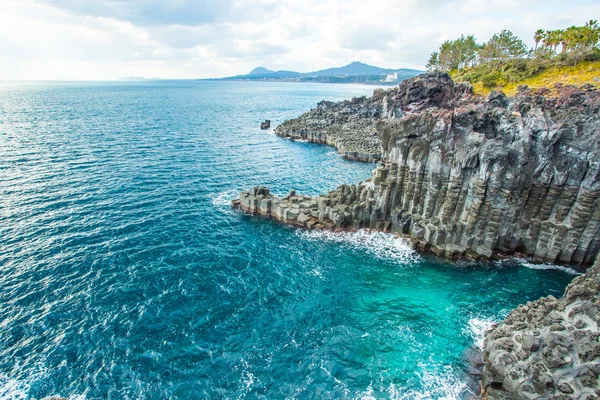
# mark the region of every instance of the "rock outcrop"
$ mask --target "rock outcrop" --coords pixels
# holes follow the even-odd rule
[[[382,114],[382,102],[377,99],[379,92],[376,91],[372,98],[361,97],[338,103],[323,101],[317,104],[317,108],[295,119],[286,121],[275,129],[276,135],[286,138],[297,140],[302,140],[334,146],[343,157],[348,159],[369,162],[375,162],[381,159],[380,143],[375,125],[376,121]]]
[[[485,337],[483,354],[485,365],[481,391],[490,399],[502,400],[557,399],[600,399],[600,344],[599,340],[600,304],[600,262],[596,262],[585,275],[577,277],[566,289],[564,296],[559,300],[551,296],[523,305],[512,311],[503,323],[493,328]]]
[[[327,194],[313,198],[293,195],[279,200],[263,189],[243,193],[235,204],[249,212],[275,218],[287,223],[314,228],[343,229],[380,229],[406,235],[416,248],[447,257],[489,258],[495,253],[521,253],[545,261],[590,265],[600,250],[600,95],[596,90],[561,87],[559,98],[546,98],[523,87],[515,98],[508,98],[500,93],[493,93],[487,98],[474,96],[469,84],[456,84],[444,73],[417,76],[388,91],[377,90],[372,97],[337,103],[323,102],[314,110],[277,128],[279,135],[333,144],[350,158],[382,160],[370,179],[356,185],[344,185]]]
[[[270,129],[271,125],[271,121],[267,119],[263,122],[260,123],[260,128],[261,130],[265,130]]]

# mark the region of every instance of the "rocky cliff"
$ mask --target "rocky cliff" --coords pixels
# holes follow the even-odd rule
[[[577,277],[567,288],[563,297],[559,300],[551,296],[523,305],[512,311],[502,324],[495,327],[486,335],[483,354],[485,365],[482,383],[482,392],[487,398],[500,400],[559,399],[600,399],[600,344],[598,340],[600,333],[599,327],[600,317],[600,262],[596,262],[593,268],[588,269],[586,275]]]
[[[430,74],[412,78],[389,91],[377,90],[373,96],[340,103],[323,102],[314,110],[277,128],[279,135],[335,145],[346,157],[367,160],[382,159],[371,178],[365,182],[339,188],[318,198],[293,194],[281,199],[274,197],[263,187],[244,193],[233,204],[247,211],[308,228],[343,229],[378,229],[406,235],[417,248],[448,257],[488,258],[495,253],[522,253],[542,260],[575,264],[592,264],[600,248],[600,115],[600,94],[592,88],[562,87],[558,98],[546,98],[523,87],[514,99],[495,92],[487,98],[475,97],[469,84],[455,84],[446,74]]]
[[[376,120],[382,116],[382,103],[378,97],[383,91],[375,91],[373,98],[362,97],[338,103],[323,101],[319,103],[315,109],[295,119],[286,121],[275,129],[276,135],[286,138],[302,140],[334,146],[344,158],[360,161],[373,162],[381,159],[380,143],[375,124]]]

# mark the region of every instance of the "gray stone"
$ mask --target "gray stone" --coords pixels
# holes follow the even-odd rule
[[[598,342],[600,314],[596,313],[591,318],[588,314],[588,293],[594,293],[591,300],[596,303],[600,302],[600,256],[596,262],[583,276],[577,277],[567,288],[563,297],[558,300],[550,297],[531,302],[512,311],[503,322],[487,333],[484,344],[483,356],[485,365],[482,380],[482,387],[489,399],[504,399],[521,398],[525,399],[584,398],[598,398],[596,393],[600,380],[600,351],[596,351],[595,345],[600,347]],[[509,383],[515,378],[512,371],[520,371],[519,380],[530,383],[535,390],[531,393],[526,393],[520,388],[515,389]],[[528,323],[524,332],[514,330],[514,321],[526,319]],[[494,386],[493,382],[502,382],[502,390],[498,390],[498,385]],[[515,343],[513,347],[507,345],[508,341]],[[560,326],[560,331],[555,330],[556,325]],[[590,321],[582,326],[581,321]]]

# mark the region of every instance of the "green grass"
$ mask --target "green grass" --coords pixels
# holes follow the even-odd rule
[[[551,91],[548,95],[556,95],[555,83],[559,83],[580,86],[588,83],[600,88],[600,61],[586,61],[580,62],[575,65],[567,65],[553,64],[547,61],[527,60],[514,60],[495,67],[485,64],[458,71],[451,71],[450,74],[455,81],[466,81],[472,84],[476,94],[487,95],[492,89],[501,90],[508,95],[515,95],[519,85],[526,85],[533,89],[547,88]]]

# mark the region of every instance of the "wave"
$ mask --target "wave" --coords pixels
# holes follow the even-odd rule
[[[46,378],[46,369],[41,367],[36,367],[31,372],[31,376],[22,380],[11,378],[4,374],[0,374],[0,400],[24,400],[33,398],[30,394],[32,384],[39,380]],[[67,398],[71,400],[85,400],[86,396],[84,392],[83,394],[76,394],[72,395],[62,394],[57,394],[49,395],[49,397],[57,396]]]
[[[523,259],[515,259],[519,264],[524,267],[537,270],[556,270],[561,271],[574,276],[581,275],[581,273],[572,268],[564,266],[546,263],[540,264],[533,263],[527,260]]]
[[[230,189],[219,193],[213,193],[209,194],[212,204],[217,207],[221,207],[226,206],[231,207],[231,201],[239,197],[240,190],[234,189]]]
[[[462,331],[472,338],[479,349],[483,350],[483,345],[486,333],[491,329],[493,325],[500,321],[496,318],[491,317],[485,318],[478,317],[474,317],[469,319],[467,327]]]
[[[456,374],[452,366],[445,366],[442,371],[433,371],[423,364],[419,364],[419,368],[424,369],[418,375],[421,387],[420,389],[410,389],[391,384],[384,390],[389,398],[395,400],[423,400],[428,399],[451,400],[458,400],[462,398],[468,393],[473,394],[469,391],[467,383]],[[372,384],[363,392],[356,397],[362,400],[374,400],[382,395],[374,392]]]
[[[500,265],[516,265],[527,268],[531,269],[544,270],[550,270],[561,271],[570,275],[581,275],[581,272],[569,267],[563,265],[559,265],[546,263],[541,264],[532,262],[525,258],[510,258],[505,260],[499,261]]]
[[[18,400],[25,399],[29,398],[28,393],[29,389],[29,385],[15,379],[11,379],[4,375],[0,375],[0,400]]]
[[[405,240],[392,234],[379,232],[371,232],[363,229],[356,232],[335,232],[318,230],[308,231],[305,230],[297,232],[302,238],[315,241],[325,241],[348,245],[372,255],[383,260],[390,260],[405,264],[413,263],[421,259],[416,251],[410,248]]]

